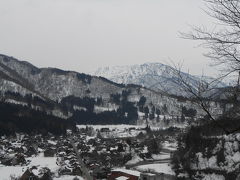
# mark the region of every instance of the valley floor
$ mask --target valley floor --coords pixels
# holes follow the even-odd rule
[[[156,134],[149,133],[144,126],[123,125],[93,126],[79,125],[77,133],[68,132],[67,136],[54,136],[50,134],[46,136],[37,135],[33,136],[29,136],[25,134],[19,134],[15,137],[1,137],[0,142],[0,168],[1,180],[14,180],[20,178],[28,170],[36,176],[41,177],[48,175],[55,180],[70,180],[78,178],[80,180],[84,174],[82,168],[76,158],[76,154],[73,149],[70,142],[73,140],[86,167],[95,179],[108,179],[110,175],[117,169],[123,171],[127,169],[140,173],[157,174],[162,173],[174,176],[175,174],[172,169],[170,164],[171,154],[176,148],[176,144],[172,137],[166,135],[166,137]],[[151,152],[151,148],[157,148],[155,152]],[[151,143],[157,142],[156,146]],[[152,142],[152,138],[157,141]]]

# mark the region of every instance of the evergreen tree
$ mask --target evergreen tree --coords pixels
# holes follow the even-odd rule
[[[146,101],[146,97],[142,96],[141,97],[137,105],[139,106],[139,111],[142,112],[144,111],[143,106],[145,105]]]
[[[168,109],[166,104],[164,104],[163,109],[164,114],[167,114],[168,113]]]
[[[160,119],[159,116],[161,112],[160,113],[160,109],[157,108],[156,111],[157,117],[157,121],[158,123]]]
[[[149,110],[148,106],[147,106],[145,107],[144,108],[145,118],[147,119],[148,118]]]

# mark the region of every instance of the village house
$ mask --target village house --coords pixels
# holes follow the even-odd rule
[[[176,179],[175,176],[171,175],[169,175],[162,173],[153,173],[155,174],[151,173],[141,173],[140,175],[140,179],[138,180],[174,180]]]
[[[54,156],[56,152],[56,150],[52,148],[47,148],[44,152],[44,157],[54,157]]]
[[[132,170],[122,169],[114,169],[113,171],[112,169],[110,176],[109,175],[108,180],[138,180],[140,177],[140,172]]]
[[[35,174],[30,171],[32,170],[27,169],[29,170],[26,170],[22,176],[21,175],[20,180],[31,180],[29,179],[34,180],[39,180],[39,179]]]

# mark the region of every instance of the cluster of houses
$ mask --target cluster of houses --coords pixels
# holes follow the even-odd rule
[[[40,135],[35,135],[17,134],[16,136],[6,137],[4,136],[0,138],[0,164],[6,166],[23,166],[28,167],[20,176],[19,180],[50,180],[55,176],[63,176],[67,175],[76,176],[83,176],[82,168],[76,156],[77,153],[79,153],[86,167],[94,178],[95,179],[106,179],[113,180],[111,179],[125,180],[129,179],[154,180],[156,179],[165,180],[161,174],[141,173],[137,171],[122,169],[113,169],[117,167],[124,167],[127,162],[131,160],[134,154],[136,154],[143,159],[151,157],[151,152],[152,148],[160,148],[155,150],[158,151],[161,147],[160,143],[156,147],[151,145],[153,138],[158,142],[162,142],[162,136],[157,137],[147,133],[147,130],[141,130],[136,137],[104,138],[104,135],[110,131],[107,127],[99,130],[95,130],[91,128],[84,128],[73,134],[70,132],[63,136],[54,136],[50,134],[44,136]],[[31,157],[38,156],[42,154],[44,158],[55,157],[56,165],[58,167],[57,171],[44,167],[39,167],[31,166]],[[79,151],[75,153],[72,142]],[[133,129],[126,129],[127,132]]]

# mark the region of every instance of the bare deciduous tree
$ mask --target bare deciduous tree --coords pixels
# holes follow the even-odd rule
[[[211,31],[209,29],[202,27],[193,27],[192,33],[181,33],[182,37],[188,39],[202,41],[202,45],[210,51],[205,55],[213,60],[214,60],[214,65],[221,67],[222,75],[214,81],[221,79],[231,74],[237,75],[235,87],[229,88],[226,96],[230,103],[234,105],[235,109],[239,109],[239,96],[240,92],[239,88],[240,66],[240,0],[204,0],[208,9],[206,12],[208,15],[216,19],[217,24],[215,29]],[[218,127],[223,129],[226,134],[233,133],[240,130],[238,126],[230,130],[226,127],[218,122],[211,113],[208,108],[207,100],[204,100],[204,95],[208,92],[212,91],[213,86],[210,84],[214,82],[207,83],[203,81],[199,81],[199,87],[194,87],[190,84],[188,80],[181,76],[180,70],[175,69],[174,72],[178,75],[180,83],[183,89],[193,95],[193,97],[197,99],[199,104],[209,117]]]
[[[215,61],[215,65],[225,65],[221,67],[226,71],[225,75],[235,72],[239,73],[240,69],[240,51],[239,53],[240,47],[240,0],[204,0],[208,9],[206,13],[217,20],[217,24],[214,30],[210,30],[204,27],[193,27],[193,31],[190,33],[182,33],[183,38],[201,41],[203,42],[202,45],[207,48],[208,48],[209,52],[205,55]]]

